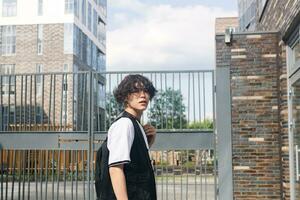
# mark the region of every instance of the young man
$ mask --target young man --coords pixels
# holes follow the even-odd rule
[[[148,124],[144,126],[140,125],[140,120],[143,113],[146,109],[150,100],[154,97],[156,90],[150,81],[146,77],[139,75],[127,75],[121,82],[115,90],[114,95],[117,101],[118,102],[123,104],[124,110],[117,119],[111,126],[108,131],[107,143],[108,155],[108,162],[109,184],[103,184],[106,190],[104,195],[97,195],[99,200],[156,200],[156,189],[153,169],[149,155],[149,150],[155,139],[156,131],[154,127]]]

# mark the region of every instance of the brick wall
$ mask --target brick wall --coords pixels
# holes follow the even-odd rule
[[[260,21],[257,22],[257,30],[262,31],[279,31],[283,37],[288,32],[291,25],[296,25],[299,23],[300,11],[300,1],[298,0],[268,0],[268,2],[265,9]],[[259,18],[256,19],[259,20]]]
[[[286,71],[281,68],[279,41],[277,33],[261,33],[257,34],[234,34],[231,46],[225,44],[223,35],[216,36],[216,67],[230,67],[231,101],[232,125],[233,181],[234,193],[234,199],[281,199],[281,189],[282,185],[281,178],[281,136],[280,117],[284,116],[284,112],[280,112],[281,104],[280,90],[285,88],[280,86],[279,81],[284,82],[284,76],[280,75]]]

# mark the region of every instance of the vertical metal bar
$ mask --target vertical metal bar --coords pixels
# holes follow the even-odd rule
[[[200,166],[200,184],[201,188],[200,189],[201,199],[203,195],[203,175],[202,177],[203,173],[202,175],[203,170],[202,167],[203,167],[202,163],[203,157],[203,151],[201,151],[200,162],[201,163]]]
[[[61,153],[59,148],[58,152],[58,156],[57,160],[58,158],[57,164],[58,162],[56,170],[57,174],[57,200],[59,200],[59,189],[60,175],[60,167],[61,169],[60,165],[60,161]]]
[[[81,153],[82,167],[82,175],[83,189],[83,194],[84,200],[85,200],[85,179],[84,170],[85,172],[84,165],[84,151],[82,148]]]
[[[37,90],[36,92],[37,88],[37,76],[35,73],[34,86],[34,127],[37,128],[37,121],[36,123],[37,119],[37,114],[36,110],[37,104],[37,100],[36,95],[37,97]]]
[[[201,94],[200,87],[201,89],[200,84],[200,72],[198,72],[198,96],[199,100],[198,98],[199,103],[198,101],[199,109],[199,122],[201,122]]]
[[[62,74],[61,87],[61,94],[60,109],[60,125],[59,130],[62,130],[62,120],[63,108],[64,100],[63,102],[64,88],[64,74]]]
[[[194,185],[195,183],[195,190],[194,188],[195,192],[195,200],[197,200],[197,163],[198,159],[197,154],[198,156],[198,150],[195,150],[195,155],[194,153],[195,161],[195,172],[194,170],[195,174],[194,177],[195,175],[195,180]]]
[[[29,150],[28,149],[27,162],[28,162],[27,167],[28,167],[27,172],[28,187],[28,191],[27,189],[28,192],[28,196],[27,194],[28,197],[28,200],[30,199],[30,155],[31,151]]]
[[[171,127],[173,130],[174,126],[174,111],[175,113],[174,107],[175,109],[174,100],[174,94],[175,90],[174,81],[174,73],[172,73],[172,114],[171,112],[172,116],[171,114],[172,122],[172,126]]]
[[[90,81],[89,85],[90,85],[89,105],[89,115],[88,119],[89,123],[89,132],[88,130],[89,135],[88,140],[89,138],[88,155],[88,161],[87,163],[88,171],[90,174],[88,176],[88,183],[89,187],[88,190],[89,194],[88,195],[88,199],[94,199],[94,187],[91,186],[92,183],[91,180],[94,180],[94,172],[93,159],[94,147],[93,143],[94,139],[94,112],[95,108],[94,95],[94,83],[95,75],[91,70],[90,72]]]
[[[180,190],[181,188],[180,199],[182,200],[183,196],[183,161],[184,151],[181,151],[180,161],[181,159],[180,166],[181,170],[180,183]]]
[[[75,181],[75,199],[78,200],[78,166],[79,168],[78,161],[78,152],[76,149],[75,154],[75,158],[76,170],[75,174],[76,172]]]
[[[68,114],[67,116],[68,110],[68,106],[67,102],[68,94],[68,80],[67,76],[68,77],[66,73],[65,77],[66,81],[65,80],[66,84],[65,87],[66,91],[66,95],[64,97],[65,108],[64,123],[64,129],[66,132],[67,124],[67,118]]]
[[[164,163],[163,162],[163,151],[161,151],[161,192],[162,198],[161,199],[163,200],[164,198],[163,193],[164,195],[163,188],[164,190],[163,183],[164,178],[163,180],[164,175],[163,168]]]
[[[160,129],[163,129],[164,119],[163,111],[164,107],[163,109],[164,105],[161,105],[161,120],[160,125],[161,123]],[[163,89],[162,86],[163,88],[162,83],[162,73],[160,73],[160,89],[161,93],[163,93]]]
[[[37,175],[37,151],[35,148],[34,153],[34,172],[35,186],[35,192],[36,194],[35,193],[36,199],[37,200],[38,200],[38,190]]]
[[[72,98],[72,116],[71,114],[72,118],[72,128],[73,132],[74,130],[78,130],[73,126],[75,125],[75,121],[74,118],[78,116],[74,116],[75,104],[74,106],[75,102],[74,100],[75,96],[75,87],[77,87],[77,85],[75,85],[75,78],[76,74],[75,73],[77,72],[73,72],[72,75],[72,96],[71,94]],[[76,96],[76,101],[78,101],[78,99]]]
[[[52,82],[53,76],[51,73],[50,77],[50,81],[49,96],[49,102],[48,106],[49,104],[48,119],[48,132],[50,129],[50,125],[51,113],[51,109],[52,105],[51,107],[52,103],[51,101],[52,99]]]
[[[48,194],[47,192],[48,188],[48,150],[46,150],[46,154],[45,157],[46,155],[45,162],[46,162],[45,167],[46,165],[45,174],[46,172],[45,177],[45,200],[47,200]]]
[[[73,200],[73,172],[74,168],[73,157],[73,150],[71,150],[71,156],[70,160],[71,166],[71,199]]]
[[[27,125],[26,113],[27,115],[26,111],[27,113],[27,75],[25,75],[25,87],[24,102],[24,126],[26,131],[28,127],[26,127]]]
[[[166,152],[167,155],[166,156],[167,160],[166,158],[166,199],[168,200],[168,195],[169,191],[168,182],[169,182],[168,177],[168,171],[169,167],[168,163],[169,165],[168,160],[168,149]]]
[[[8,76],[9,80],[9,84],[8,95],[8,112],[7,117],[8,115],[7,124],[7,132],[9,130],[10,126],[10,96],[11,90],[10,92],[11,88],[11,75]]]
[[[22,171],[23,165],[22,167],[23,162],[21,160],[21,152],[19,149],[18,153],[19,157],[18,155],[19,170],[18,183],[18,200],[20,200],[21,190],[21,173],[23,170]]]
[[[42,190],[43,192],[42,188],[43,180],[43,152],[45,151],[40,150],[40,164],[39,162],[40,166],[40,199],[43,199],[43,195]]]
[[[187,129],[190,122],[190,71],[188,74],[188,100],[187,115]]]
[[[64,152],[63,156],[64,154],[63,163],[63,173],[64,187],[64,193],[63,191],[64,195],[63,196],[64,200],[66,200],[66,151],[65,148],[63,152]]]
[[[174,151],[176,150],[172,150],[172,162],[173,168],[172,166],[173,170],[173,199],[175,200],[176,198],[176,192],[175,185],[176,187],[175,176],[175,160]]]
[[[215,119],[216,121],[215,114],[215,96],[215,79],[214,70],[212,73],[212,91],[213,109],[213,126],[214,142],[214,173],[213,171],[214,177],[214,182],[215,190],[214,197],[215,195],[215,200],[217,200],[217,189],[218,191],[217,184],[217,165],[216,158],[217,146],[216,142],[217,138],[216,131],[216,124]]]
[[[12,164],[13,164],[12,179],[12,184],[11,199],[13,200],[14,198],[14,189],[15,175],[15,170],[16,160],[15,155],[16,157],[15,153],[16,155],[16,150],[12,150],[13,152],[13,159]]]
[[[188,165],[189,167],[188,161],[189,163],[189,152],[190,151],[186,150],[187,154],[187,158],[186,169],[186,199],[188,199],[188,182],[189,180],[188,181],[189,175],[189,169]]]
[[[192,74],[193,88],[192,86],[193,90],[193,122],[196,122],[196,115],[195,110],[196,112],[195,96],[195,82],[194,73],[192,73]]]
[[[55,165],[54,156],[54,151],[53,149],[51,154],[52,156],[52,165],[51,163],[52,167],[52,175],[51,173],[52,179],[52,200],[54,200],[54,169]]]
[[[22,164],[23,162],[22,166],[23,164],[22,168],[23,166],[22,175],[23,175],[22,178],[22,200],[26,199],[25,198],[25,179],[26,163],[26,150],[23,150],[22,153]]]
[[[44,74],[40,77],[42,77],[42,87],[41,85],[42,89],[42,95],[41,99],[42,97],[41,102],[41,110],[40,108],[41,112],[41,127],[43,131],[44,129]]]
[[[205,200],[207,200],[207,191],[208,193],[207,188],[207,151],[205,151],[204,157],[205,157],[204,161],[205,159],[205,166],[204,170],[205,178]]]
[[[32,110],[31,111],[32,107],[32,75],[30,75],[30,85],[29,100],[29,130],[31,130],[31,122],[32,124],[31,120]]]
[[[56,124],[55,120],[56,117],[55,114],[56,116],[55,112],[56,111],[55,108],[56,99],[55,101],[56,95],[56,74],[54,74],[53,81],[54,85],[53,90],[53,130],[56,130],[55,125],[56,127],[55,123]]]
[[[6,184],[5,195],[5,199],[7,200],[8,198],[8,183],[9,169],[9,160],[10,162],[9,158],[10,158],[9,154],[9,150],[6,150],[6,161],[7,165],[6,170]]]
[[[14,111],[14,126],[15,130],[14,128],[15,132],[17,127],[16,118],[17,107],[16,96],[17,96],[16,83],[17,82],[16,79],[16,75],[14,75],[14,108],[15,106]]]
[[[88,172],[87,170],[88,186],[88,199],[90,199],[90,198],[91,190],[90,192],[91,184],[90,180],[91,178],[90,170],[91,154],[92,149],[92,145],[93,125],[93,103],[93,75],[91,71],[89,73],[89,88],[88,93],[89,91],[88,100],[88,138],[88,149],[87,162]]]
[[[179,106],[180,106],[179,110],[180,108],[180,129],[184,128],[182,126],[182,105],[181,102]],[[180,98],[184,98],[182,97],[181,88],[181,74],[179,71],[179,90]]]
[[[167,103],[165,103],[165,107],[166,113],[165,112],[166,116],[166,129],[168,129],[168,120],[169,122],[168,118],[169,118],[168,114],[168,110]],[[166,95],[168,91],[167,84],[167,73],[164,73],[165,77],[165,89]],[[166,97],[166,101],[169,101],[168,98],[167,94]]]
[[[23,104],[23,75],[21,75],[21,82],[20,97],[20,112],[19,116],[20,120],[20,129],[21,131],[23,126],[22,123],[22,118]],[[24,120],[25,122],[25,119]]]
[[[203,72],[203,103],[204,107],[203,105],[204,117],[204,121],[206,118],[206,102],[205,104],[206,100],[204,99],[206,99],[205,95],[206,97],[205,92],[205,72]]]
[[[81,114],[82,112],[82,117],[81,130],[83,131],[85,116],[87,113],[85,110],[85,103],[86,103],[85,101],[86,97],[85,92],[86,94],[86,82],[87,82],[86,78],[87,80],[86,75],[88,74],[84,73],[86,74],[82,74],[83,78],[83,88],[82,97],[83,101],[82,106],[82,110]]]

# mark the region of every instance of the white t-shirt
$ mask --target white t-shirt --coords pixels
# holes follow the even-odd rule
[[[132,122],[129,118],[123,117],[125,118],[121,118],[112,124],[108,131],[108,136],[107,145],[109,152],[109,166],[111,166],[128,163],[131,161],[130,158],[130,152],[131,148],[134,138],[134,127]],[[146,135],[140,123],[137,121],[142,132],[147,149],[149,149],[149,148]]]

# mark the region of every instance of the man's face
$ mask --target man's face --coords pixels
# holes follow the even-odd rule
[[[132,93],[129,94],[127,98],[127,107],[129,107],[133,109],[138,111],[142,111],[146,110],[147,107],[149,102],[150,97],[149,93],[142,90],[139,90],[139,91]]]

